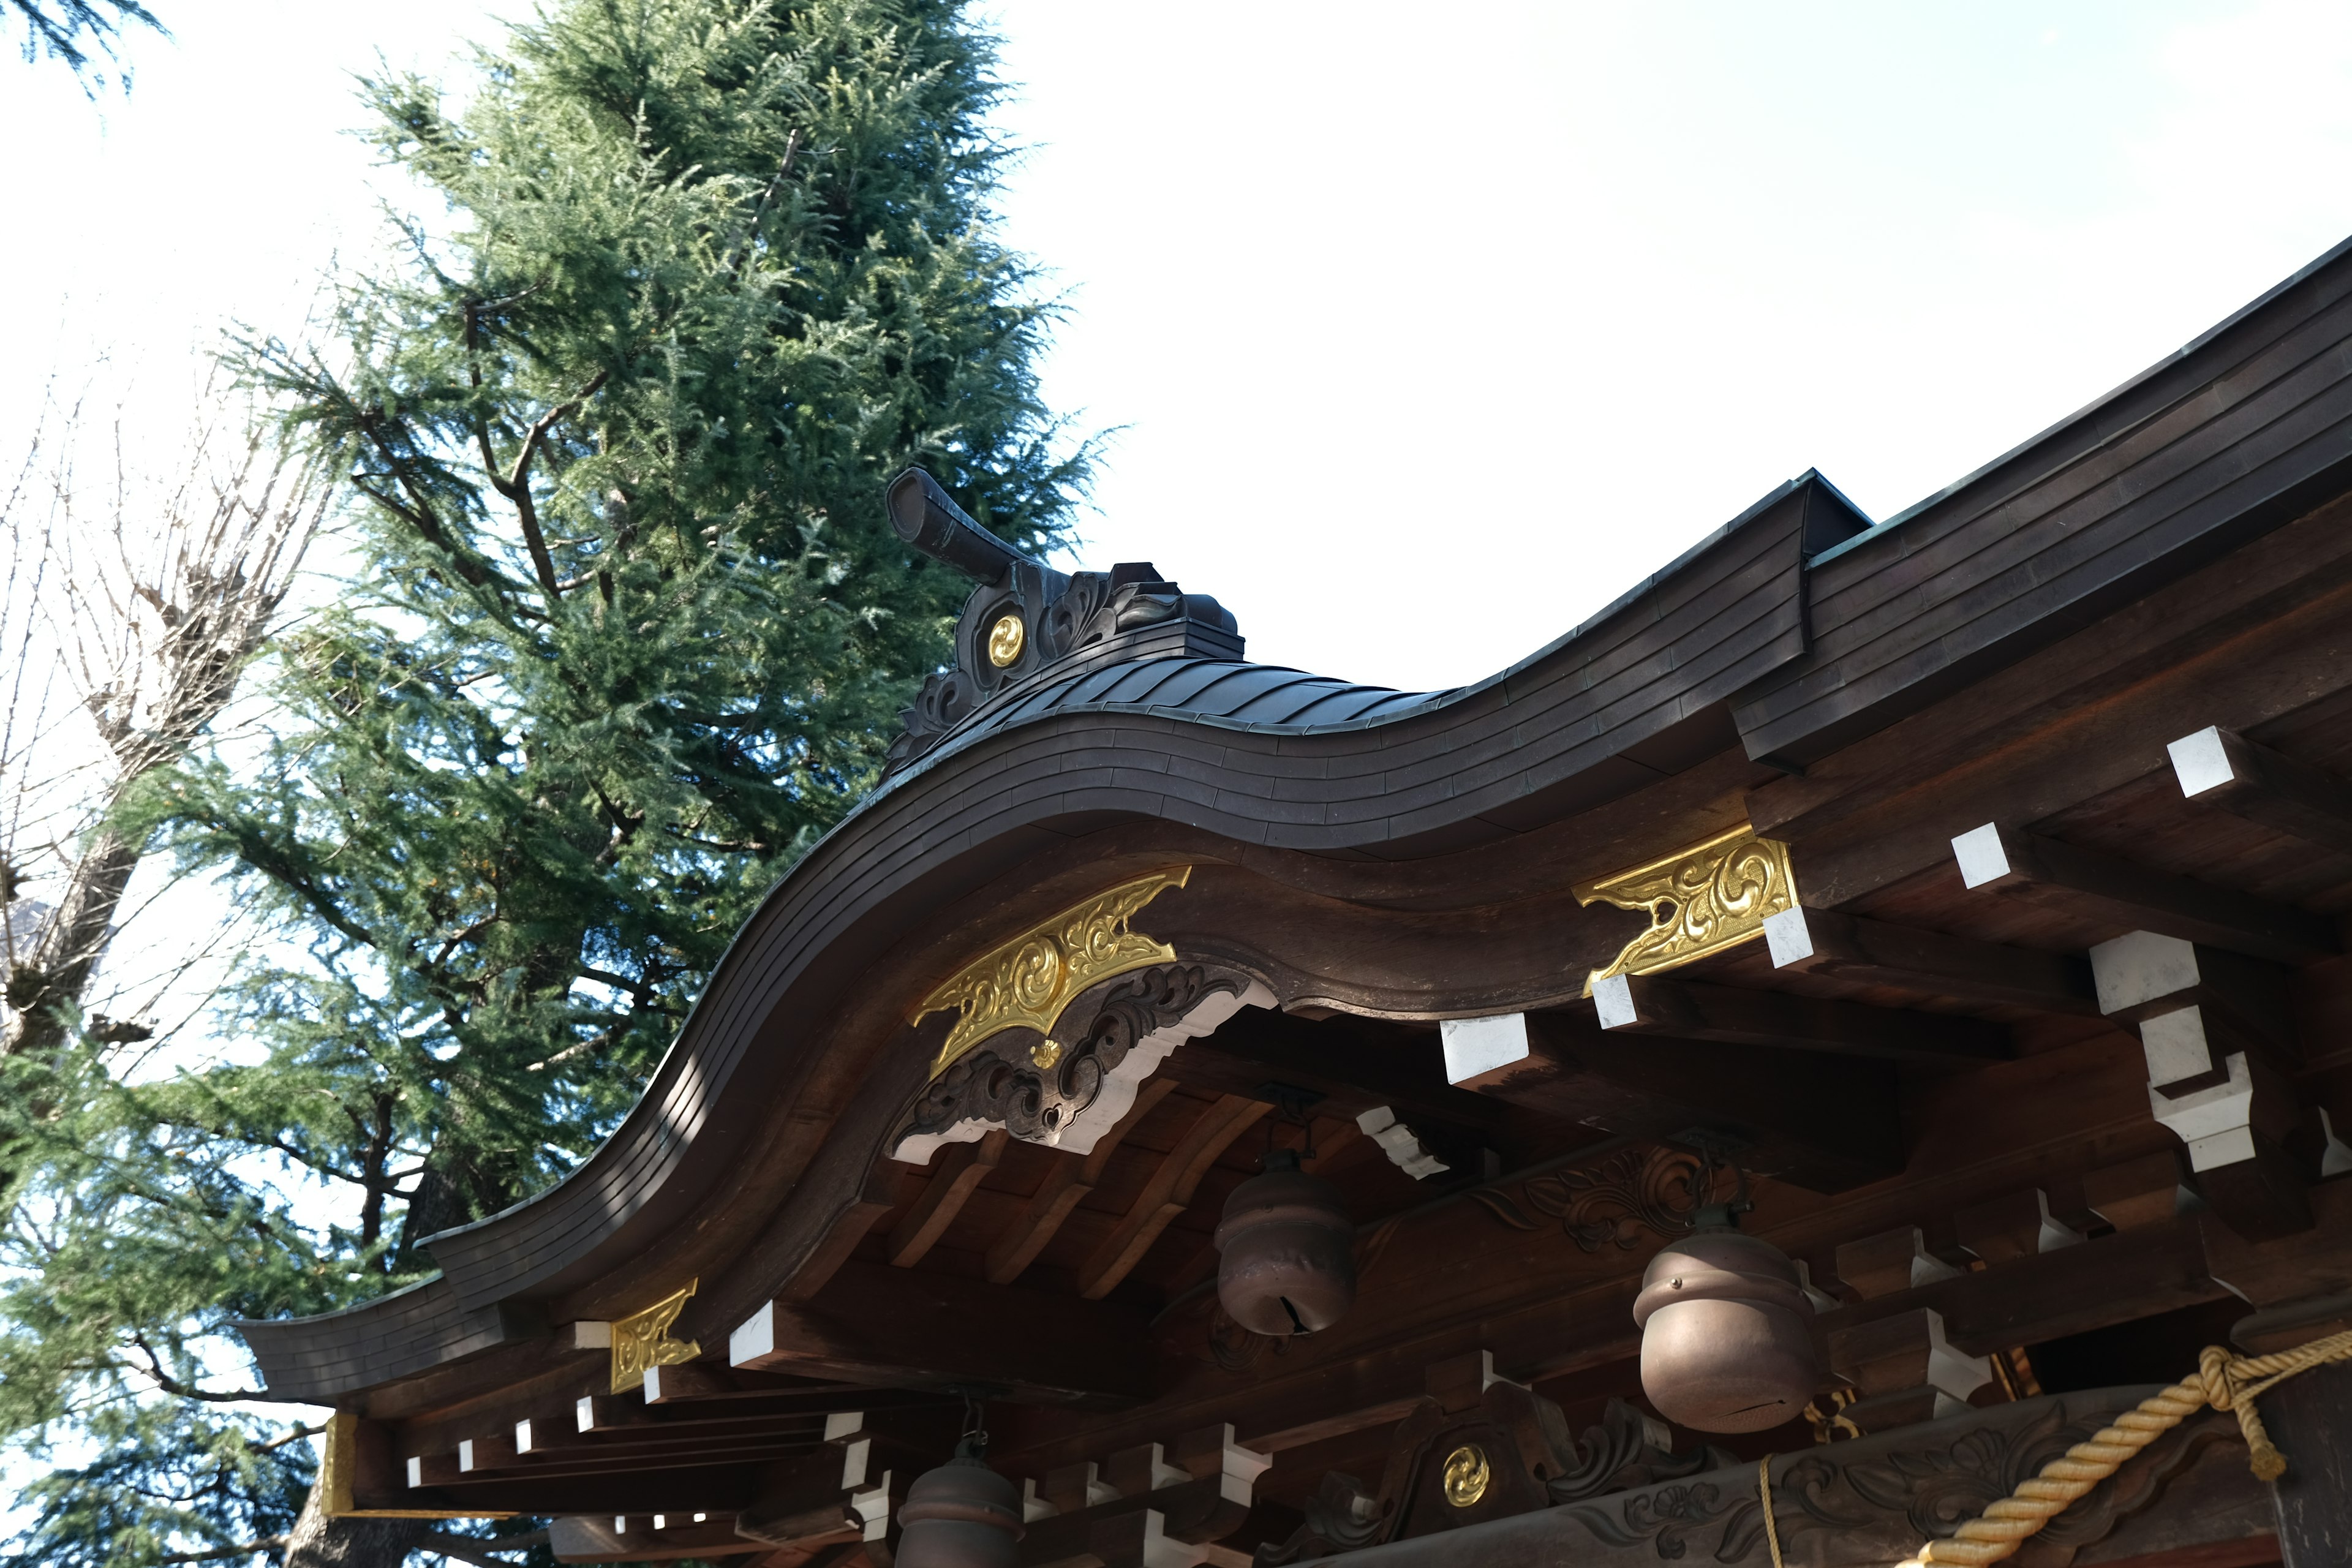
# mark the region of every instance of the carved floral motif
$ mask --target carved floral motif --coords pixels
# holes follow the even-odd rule
[[[1628,943],[1607,967],[1590,973],[1584,994],[1605,977],[1666,971],[1761,935],[1766,918],[1796,906],[1798,898],[1788,847],[1743,826],[1654,861],[1580,885],[1572,889],[1580,905],[1601,900],[1623,909],[1647,910],[1652,925]]]
[[[1517,1184],[1517,1197],[1503,1185],[1478,1189],[1470,1195],[1503,1224],[1528,1232],[1544,1227],[1538,1215],[1558,1221],[1563,1232],[1582,1250],[1595,1253],[1607,1245],[1628,1250],[1640,1244],[1644,1233],[1668,1239],[1690,1230],[1695,1211],[1712,1200],[1716,1167],[1681,1149],[1622,1150],[1584,1169],[1570,1169],[1531,1177]]]

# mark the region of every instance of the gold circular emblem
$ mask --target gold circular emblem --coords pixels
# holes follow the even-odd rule
[[[1463,1445],[1447,1456],[1443,1468],[1443,1489],[1448,1504],[1458,1509],[1470,1508],[1481,1500],[1486,1492],[1490,1478],[1489,1461],[1481,1448],[1474,1445]]]
[[[992,664],[998,668],[1007,668],[1018,660],[1025,645],[1025,626],[1019,616],[1008,613],[996,620],[991,627],[987,641],[987,650]]]
[[[1034,1065],[1041,1071],[1051,1071],[1062,1058],[1064,1048],[1059,1043],[1047,1039],[1040,1042],[1032,1047],[1030,1053]]]

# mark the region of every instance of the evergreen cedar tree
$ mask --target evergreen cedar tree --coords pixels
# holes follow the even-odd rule
[[[125,26],[142,26],[163,34],[163,24],[139,0],[0,0],[0,20],[11,21],[25,31],[21,47],[27,64],[46,57],[66,66],[92,95],[107,83],[89,53],[92,47],[118,64],[118,80],[126,89],[130,83],[130,68],[120,66],[117,46]]]
[[[225,750],[178,769],[141,800],[139,824],[273,921],[242,971],[222,1061],[160,1082],[111,1082],[83,1057],[25,1065],[0,1104],[68,1108],[5,1130],[21,1158],[0,1299],[0,1422],[24,1444],[46,1431],[79,1435],[96,1457],[34,1483],[8,1568],[127,1568],[195,1550],[247,1561],[294,1530],[313,1460],[290,1421],[232,1408],[247,1362],[226,1320],[318,1312],[384,1293],[431,1272],[422,1237],[500,1209],[558,1178],[624,1114],[737,927],[791,862],[873,784],[899,707],[942,661],[964,584],[900,546],[881,504],[887,478],[919,461],[996,533],[1033,550],[1064,538],[1090,458],[1041,405],[1034,369],[1050,317],[1030,269],[991,237],[992,44],[954,0],[566,0],[478,59],[479,91],[458,115],[418,79],[369,82],[376,145],[446,204],[400,228],[394,259],[345,293],[331,342],[246,342],[241,364],[349,478],[348,579],[339,599],[274,649],[267,753]],[[432,1526],[349,1522],[297,1544],[302,1561],[394,1563]]]

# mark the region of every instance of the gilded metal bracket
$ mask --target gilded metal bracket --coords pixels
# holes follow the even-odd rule
[[[973,1047],[1006,1029],[1023,1026],[1048,1035],[1071,999],[1092,984],[1129,972],[1176,960],[1174,948],[1128,929],[1131,917],[1167,888],[1185,886],[1192,867],[1166,868],[1113,888],[1064,911],[978,959],[927,996],[909,1016],[909,1023],[952,1006],[962,1014],[936,1055],[929,1071],[933,1079]],[[1059,1058],[1059,1047],[1048,1039],[1032,1049],[1040,1070],[1049,1070]]]
[[[611,1391],[616,1394],[642,1387],[647,1368],[682,1363],[701,1354],[698,1342],[673,1340],[668,1332],[688,1298],[696,1293],[698,1278],[677,1291],[641,1311],[611,1322]]]
[[[1654,861],[1576,886],[1572,893],[1583,906],[1598,901],[1649,912],[1652,925],[1628,943],[1608,967],[1589,973],[1584,994],[1602,979],[1622,974],[1643,974],[1672,969],[1762,935],[1766,918],[1796,906],[1798,896],[1788,845],[1759,837],[1751,827],[1742,826]]]

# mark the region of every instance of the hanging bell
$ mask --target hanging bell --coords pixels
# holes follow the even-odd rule
[[[1243,1183],[1231,1195],[1213,1238],[1221,1255],[1217,1294],[1226,1312],[1243,1328],[1268,1336],[1289,1336],[1321,1330],[1337,1321],[1353,1302],[1355,1285],[1354,1231],[1338,1191],[1328,1183],[1300,1171],[1296,1151],[1277,1150],[1266,1153],[1264,1173]]]
[[[1700,1227],[1659,1253],[1646,1269],[1633,1315],[1643,1331],[1641,1370],[1643,1393],[1670,1422],[1700,1431],[1735,1434],[1774,1427],[1801,1414],[1821,1381],[1809,1310],[1794,1265],[1777,1247],[1737,1230],[1727,1205],[1700,1210]]]
[[[903,1533],[896,1555],[897,1568],[1015,1568],[1019,1557],[1017,1544],[1025,1533],[1019,1497],[1011,1482],[988,1467],[967,1441],[953,1458],[915,1479],[898,1512]]]

